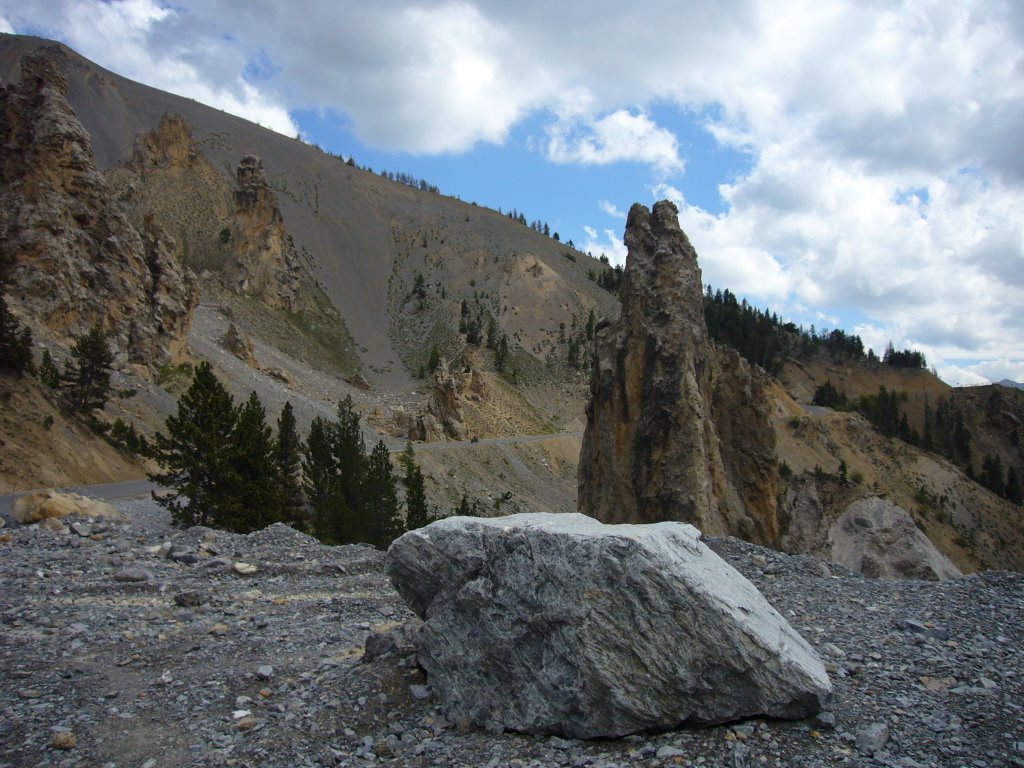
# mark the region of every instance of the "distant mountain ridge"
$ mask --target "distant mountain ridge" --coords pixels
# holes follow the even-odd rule
[[[995,383],[1001,386],[1017,389],[1024,389],[1024,383],[1012,381],[1013,380],[1005,379]]]

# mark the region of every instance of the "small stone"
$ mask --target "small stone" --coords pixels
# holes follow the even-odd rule
[[[250,716],[246,716],[236,721],[234,726],[237,730],[244,731],[254,730],[258,725],[258,722],[256,718]]]
[[[199,591],[189,590],[177,593],[174,598],[174,602],[181,607],[197,607],[201,605],[205,602],[205,597]]]
[[[87,538],[93,534],[93,529],[91,525],[80,521],[76,521],[71,524],[71,529],[74,533],[83,538]]]
[[[656,757],[662,759],[668,759],[678,757],[685,757],[686,753],[682,750],[672,745],[666,745],[659,748],[655,754]]]
[[[829,642],[822,645],[821,650],[826,656],[837,658],[844,658],[847,654],[840,648],[832,643]]]
[[[236,572],[241,575],[251,575],[256,573],[258,569],[255,565],[243,562],[236,562],[233,567]]]
[[[548,739],[547,743],[549,747],[565,751],[572,747],[572,742],[557,736],[553,736]]]
[[[888,742],[890,735],[888,727],[885,723],[875,722],[858,731],[856,737],[857,748],[863,755],[872,756],[883,749]]]
[[[945,692],[954,687],[959,683],[956,678],[951,676],[940,678],[935,678],[928,676],[922,676],[919,679],[922,686],[931,691],[938,693]]]
[[[73,732],[69,731],[59,731],[53,735],[50,744],[51,748],[62,750],[69,750],[75,748],[77,741]]]
[[[430,698],[430,693],[427,686],[420,684],[412,684],[410,687],[410,691],[414,698],[418,700],[424,700]]]
[[[193,550],[187,549],[182,550],[176,550],[170,553],[169,558],[172,561],[187,565],[193,565],[199,562],[201,558],[198,553]]]
[[[831,731],[835,729],[837,724],[837,720],[834,714],[830,712],[824,711],[817,714],[812,721],[815,726],[821,730],[826,731]]]
[[[118,582],[131,583],[135,583],[149,581],[153,579],[153,574],[145,568],[137,567],[126,568],[114,575],[114,580]]]
[[[269,680],[273,676],[274,672],[274,667],[270,665],[260,665],[257,669],[256,674],[259,679],[264,680]]]
[[[229,627],[225,624],[221,623],[215,623],[208,631],[209,634],[218,635],[224,635],[229,631]]]
[[[58,534],[69,534],[68,528],[57,518],[45,518],[38,523],[40,528]]]

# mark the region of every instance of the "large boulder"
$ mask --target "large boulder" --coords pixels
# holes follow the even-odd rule
[[[615,737],[644,730],[670,728],[685,722],[718,723],[756,715],[796,719],[816,714],[831,692],[831,685],[818,655],[765,600],[753,585],[701,543],[699,531],[687,524],[606,525],[580,514],[537,514],[488,519],[452,516],[401,536],[389,548],[385,566],[398,591],[424,622],[416,637],[417,653],[436,698],[451,719],[490,728],[582,738]]]
[[[916,526],[911,516],[902,508],[884,499],[873,496],[854,501],[829,529],[828,536],[832,560],[869,577],[941,580],[962,576],[956,567]]]
[[[125,516],[112,505],[77,494],[47,490],[29,494],[16,499],[12,506],[12,517],[21,524],[37,523],[49,519],[62,519],[71,515],[107,520],[118,523],[125,521]]]

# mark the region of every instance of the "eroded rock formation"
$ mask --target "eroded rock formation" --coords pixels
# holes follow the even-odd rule
[[[531,513],[491,519],[451,517],[403,535],[391,545],[385,562],[389,576],[410,607],[425,621],[413,639],[432,692],[449,718],[489,728],[581,738],[615,737],[638,731],[672,727],[684,722],[717,723],[754,715],[799,719],[816,713],[831,694],[831,683],[817,654],[752,584],[705,546],[692,526],[675,523],[607,526],[583,515]]]
[[[295,246],[287,233],[275,194],[267,182],[261,160],[257,157],[249,155],[242,159],[237,171],[238,188],[235,193],[236,210],[231,235],[232,258],[225,271],[228,284],[239,293],[255,297],[269,306],[294,311],[298,308],[301,271]]]
[[[145,174],[149,169],[157,168],[165,170],[173,168],[188,168],[200,162],[200,156],[192,137],[191,129],[183,118],[177,115],[164,114],[157,129],[151,132],[138,134],[133,147],[130,167],[138,173]]]
[[[769,417],[765,375],[730,351],[717,351],[709,340],[703,314],[703,285],[695,251],[678,223],[678,211],[670,201],[661,201],[650,211],[638,203],[629,212],[625,237],[628,252],[621,293],[621,318],[599,331],[579,471],[579,510],[607,522],[651,522],[669,520],[688,521],[707,533],[739,535],[751,541],[770,543],[777,537],[776,500],[778,473],[774,434]]]
[[[120,352],[137,363],[167,362],[182,353],[198,296],[194,276],[175,259],[172,239],[150,222],[140,235],[116,204],[105,179],[94,163],[91,140],[66,99],[68,84],[60,66],[65,55],[56,47],[48,47],[23,58],[21,84],[0,88],[0,250],[6,259],[0,266],[8,278],[7,298],[17,312],[32,324],[37,334],[66,345],[97,323],[112,336]]]
[[[239,330],[233,322],[229,324],[222,342],[224,348],[251,368],[259,370],[260,366],[256,358],[252,339],[245,333]]]
[[[416,427],[410,437],[430,442],[448,439],[463,440],[467,437],[459,383],[450,370],[447,362],[442,358],[433,373],[431,391],[425,409],[417,419]]]

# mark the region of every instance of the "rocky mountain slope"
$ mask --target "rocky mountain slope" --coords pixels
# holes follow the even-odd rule
[[[119,386],[135,394],[109,403],[104,419],[121,418],[148,434],[161,427],[199,360],[209,360],[237,399],[257,390],[272,420],[290,400],[303,430],[314,416],[331,417],[339,398],[352,396],[370,442],[384,436],[398,450],[408,435],[432,440],[417,447],[434,509],[447,514],[464,496],[488,513],[575,510],[578,460],[586,413],[589,350],[594,324],[619,317],[619,300],[592,279],[607,266],[500,213],[390,180],[295,140],[195,103],[119,78],[54,42],[4,35],[0,39],[6,148],[0,236],[16,261],[7,297],[16,315],[32,328],[38,345],[63,360],[73,336],[98,320],[115,333]],[[852,397],[886,388],[909,393],[904,408],[913,424],[942,399],[954,400],[969,427],[976,462],[989,451],[1022,468],[1019,441],[1023,410],[1011,390],[951,390],[926,371],[867,367],[824,355],[793,358],[773,381],[730,350],[709,343],[712,376],[700,395],[718,404],[714,427],[724,465],[746,468],[714,486],[738,511],[721,531],[831,558],[830,529],[854,501],[881,496],[899,505],[959,569],[1024,568],[1024,539],[1020,509],[979,486],[949,461],[882,436],[858,415],[811,407],[815,387],[830,379]],[[141,467],[72,422],[34,384],[5,380],[4,397],[21,408],[3,412],[0,486],[18,488],[139,476]],[[745,450],[773,442],[776,461],[744,461]],[[435,349],[446,364],[433,376],[426,368]],[[745,404],[754,389],[763,399],[753,418]],[[496,358],[503,339],[509,348],[501,366]],[[46,453],[89,458],[52,461]]]

